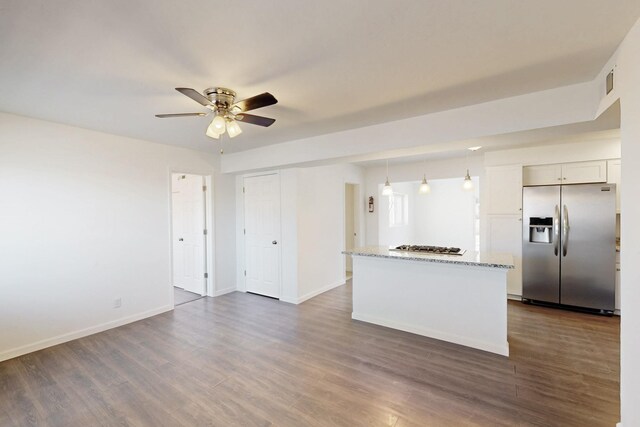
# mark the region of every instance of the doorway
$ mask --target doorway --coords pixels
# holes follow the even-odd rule
[[[359,214],[358,216],[359,185],[357,184],[345,183],[345,250],[351,250],[358,246]],[[347,280],[352,277],[352,257],[346,254],[345,259],[345,276]]]
[[[246,292],[280,299],[281,278],[280,269],[281,265],[280,222],[280,178],[277,173],[257,176],[245,177],[243,183],[244,205],[245,271]]]
[[[201,298],[206,295],[208,274],[207,269],[207,207],[206,198],[207,192],[206,177],[199,175],[191,174],[173,173],[171,177],[172,237],[172,283],[174,287],[174,305],[178,305]]]

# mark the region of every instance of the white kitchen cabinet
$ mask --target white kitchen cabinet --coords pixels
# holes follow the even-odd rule
[[[522,165],[508,165],[510,166],[488,167],[486,170],[486,174],[488,197],[488,205],[487,214],[519,214],[522,209]]]
[[[551,185],[560,184],[562,180],[562,164],[552,164],[550,165],[545,165],[527,166],[523,168],[523,185],[527,186],[542,185]]]
[[[620,200],[621,178],[621,159],[616,159],[607,161],[607,183],[616,184],[616,213],[620,213]]]
[[[601,161],[579,162],[562,164],[562,183],[565,184],[590,183],[607,182],[607,162],[603,160]]]
[[[615,308],[619,313],[620,309],[620,264],[616,264],[615,285]]]
[[[523,167],[523,185],[527,186],[544,185],[590,183],[607,182],[607,162],[604,160],[598,161],[581,162],[558,164],[529,166]]]
[[[489,252],[508,253],[512,255],[514,259],[515,269],[508,271],[507,294],[518,297],[522,296],[522,219],[521,215],[488,215],[487,220],[487,249]]]

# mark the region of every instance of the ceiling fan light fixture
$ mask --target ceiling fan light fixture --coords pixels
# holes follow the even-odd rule
[[[233,120],[229,120],[226,126],[226,128],[230,138],[233,138],[238,135],[242,133],[242,130],[238,124],[237,121]]]
[[[219,131],[216,129],[212,120],[212,122],[208,127],[205,134],[210,137],[214,139],[219,139],[220,135]]]
[[[219,134],[223,134],[225,131],[226,123],[224,117],[220,115],[216,115],[212,121],[211,124],[217,132]]]

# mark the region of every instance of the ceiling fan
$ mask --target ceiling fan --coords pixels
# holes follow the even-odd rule
[[[275,104],[278,102],[274,96],[267,92],[237,102],[235,101],[236,93],[230,89],[218,87],[212,87],[203,91],[204,95],[191,88],[174,88],[179,92],[187,96],[210,110],[209,112],[191,113],[157,114],[156,117],[161,118],[198,116],[207,116],[214,113],[214,117],[207,129],[206,135],[217,140],[226,131],[231,139],[243,132],[236,121],[267,127],[274,123],[275,119],[245,113],[249,111]]]

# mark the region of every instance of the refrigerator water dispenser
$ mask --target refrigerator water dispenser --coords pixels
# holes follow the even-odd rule
[[[536,243],[547,243],[549,244],[553,242],[552,228],[553,226],[553,218],[549,217],[530,217],[529,222],[529,242]]]

